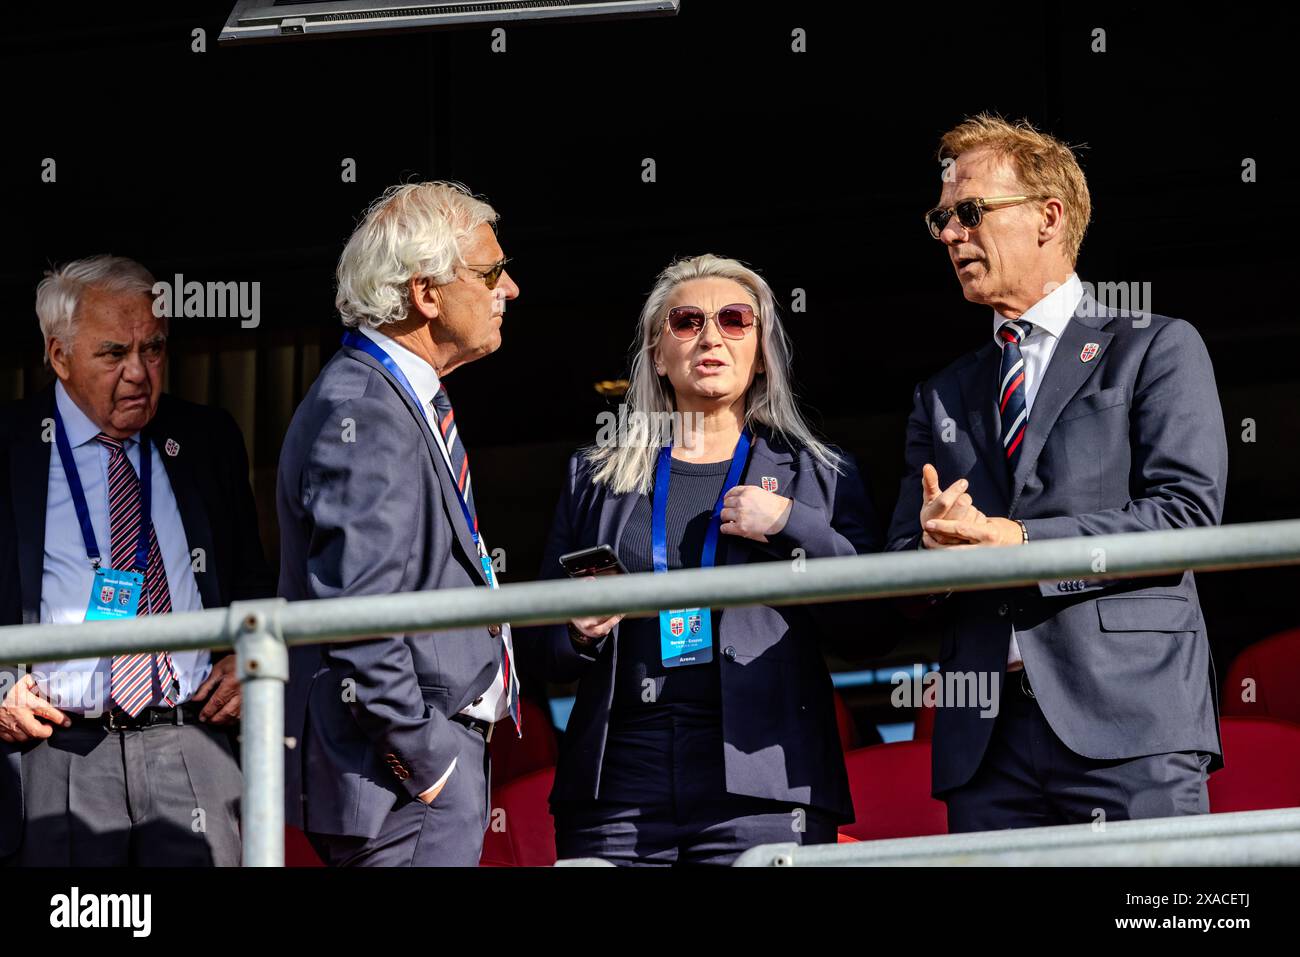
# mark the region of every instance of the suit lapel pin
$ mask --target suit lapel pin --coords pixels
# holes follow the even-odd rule
[[[776,478],[771,476],[762,476],[761,481],[761,486],[764,490],[775,493],[778,488],[778,482]]]
[[[1094,342],[1089,342],[1084,345],[1080,354],[1080,361],[1086,363],[1096,357],[1099,351],[1099,344]]]
[[[169,457],[173,457],[177,456],[180,450],[179,444],[172,437],[165,440],[164,451]]]

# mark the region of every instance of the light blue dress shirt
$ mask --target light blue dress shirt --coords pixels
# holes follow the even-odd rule
[[[40,615],[41,623],[81,623],[85,617],[94,578],[60,457],[51,441]],[[150,452],[152,490],[151,515],[168,582],[173,612],[203,609],[180,512],[169,481],[161,451],[154,444]],[[111,551],[107,473],[110,450],[95,439],[100,430],[73,401],[59,381],[55,387],[57,405],[83,488],[103,563],[107,565]],[[32,671],[40,689],[56,708],[74,713],[98,714],[108,707],[110,657],[33,664]],[[179,703],[188,700],[212,669],[208,650],[171,652],[180,687]],[[139,475],[139,433],[125,440],[125,451],[132,466]],[[155,674],[153,706],[162,704]]]

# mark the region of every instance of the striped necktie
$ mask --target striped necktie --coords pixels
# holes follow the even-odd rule
[[[458,441],[458,430],[455,422],[453,408],[445,387],[441,384],[432,401],[437,414],[438,426],[450,459],[451,467],[457,486],[468,508],[473,524],[473,531],[477,533],[477,515],[474,501],[467,455],[463,442]]]
[[[441,383],[432,400],[437,416],[439,430],[443,438],[457,486],[468,508],[474,534],[478,534],[477,514],[474,501],[467,455],[463,442],[459,441],[459,433],[455,422],[453,408],[445,387]],[[502,671],[508,709],[515,723],[517,732],[521,734],[521,722],[519,682],[504,636],[502,642]]]
[[[108,479],[112,568],[128,569],[133,566],[142,521],[150,521],[149,543],[144,592],[138,604],[138,615],[169,613],[172,609],[166,574],[151,517],[143,516],[138,477],[126,454],[123,441],[100,433],[96,439],[109,450]],[[133,718],[154,700],[153,681],[155,666],[160,679],[163,706],[173,706],[179,696],[178,683],[170,652],[117,654],[111,659],[109,688],[111,701]]]
[[[1002,347],[1002,353],[999,378],[1000,386],[998,395],[1002,444],[1010,475],[1014,478],[1028,420],[1028,408],[1026,396],[1025,366],[1020,346],[1031,330],[1033,324],[1020,320],[1008,320],[999,328],[998,337]]]

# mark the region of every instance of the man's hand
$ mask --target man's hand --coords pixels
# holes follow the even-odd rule
[[[923,502],[919,517],[922,530],[922,546],[929,549],[960,546],[969,543],[968,539],[929,526],[930,521],[943,519],[952,522],[964,522],[974,526],[981,526],[987,520],[983,513],[974,507],[972,498],[966,491],[968,484],[967,479],[959,479],[945,490],[940,490],[938,472],[932,465],[926,464],[922,470]]]
[[[418,799],[426,804],[431,804],[437,797],[445,786],[446,780],[422,792],[418,795]]]
[[[207,677],[191,697],[196,703],[207,697],[207,702],[200,713],[200,720],[218,725],[231,724],[240,717],[242,700],[241,687],[235,674],[236,656],[231,654],[216,661]]]
[[[42,697],[32,674],[26,674],[9,690],[0,706],[0,740],[10,743],[22,743],[32,739],[45,739],[51,736],[54,724],[64,727],[70,726],[71,720]]]
[[[1023,533],[1019,523],[1005,518],[984,518],[983,522],[957,521],[942,519],[929,520],[926,524],[927,532],[955,538],[961,540],[962,544],[947,547],[963,548],[985,546],[1019,545],[1023,543]]]
[[[791,499],[755,486],[739,485],[729,490],[724,497],[720,516],[722,533],[766,543],[769,536],[779,533],[787,523],[793,504]]]

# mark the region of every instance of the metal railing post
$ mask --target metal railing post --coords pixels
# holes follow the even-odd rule
[[[288,653],[280,628],[279,611],[287,602],[280,600],[232,603],[229,610],[228,627],[233,634],[242,693],[241,728],[242,800],[241,804],[242,864],[247,867],[282,867],[284,863],[284,700],[288,671]]]

